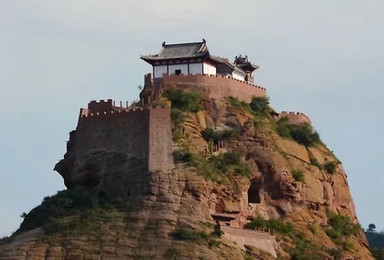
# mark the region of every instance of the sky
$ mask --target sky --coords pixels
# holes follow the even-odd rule
[[[0,236],[10,235],[22,222],[20,215],[39,205],[45,196],[50,196],[65,188],[62,177],[52,169],[63,156],[69,132],[76,127],[79,110],[91,100],[112,98],[118,101],[133,101],[138,99],[138,86],[143,85],[143,75],[151,71],[151,66],[139,59],[140,55],[155,54],[160,50],[162,42],[172,43],[201,41],[204,37],[212,55],[231,58],[241,54],[246,55],[261,68],[254,73],[256,83],[266,88],[272,106],[278,111],[284,110],[302,112],[309,116],[322,139],[343,163],[362,227],[374,222],[378,230],[384,230],[384,208],[375,203],[384,197],[383,161],[384,133],[384,92],[382,88],[384,80],[384,0],[326,0],[322,1],[306,0],[279,1],[275,0],[196,0],[192,1],[156,0],[129,1],[123,0],[0,0],[0,161]]]

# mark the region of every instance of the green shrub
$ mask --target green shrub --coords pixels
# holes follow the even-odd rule
[[[293,170],[292,173],[293,178],[297,181],[304,181],[304,174],[302,170]]]
[[[209,249],[210,248],[215,248],[219,247],[221,243],[220,240],[210,239],[208,242]]]
[[[290,133],[290,129],[289,127],[290,125],[288,117],[285,116],[281,118],[277,121],[276,128],[277,132],[281,137],[290,138],[291,138]]]
[[[233,139],[239,136],[239,132],[240,133],[238,129],[226,129],[222,131],[217,131],[211,128],[207,127],[206,129],[201,132],[203,138],[207,141],[213,141],[216,143],[219,141],[224,140],[228,140]]]
[[[317,159],[314,158],[310,158],[310,161],[312,165],[316,166],[320,169],[323,169],[323,165],[320,164]]]
[[[200,104],[201,99],[200,94],[196,93],[190,92],[186,90],[178,88],[168,88],[163,95],[171,101],[171,107],[174,108],[178,109],[185,112],[194,112],[194,113],[199,111],[202,110],[202,106]]]
[[[203,139],[205,139],[207,141],[212,141],[216,142],[220,140],[221,140],[221,136],[220,132],[214,130],[214,129],[207,127],[206,129],[201,132]]]
[[[290,134],[293,139],[299,143],[304,145],[307,146],[307,147],[320,142],[320,138],[317,132],[312,130],[314,129],[307,123],[301,123],[303,124],[296,125],[292,125],[290,130]]]
[[[344,236],[347,236],[356,234],[361,228],[359,224],[356,224],[352,223],[350,217],[336,214],[329,210],[327,211],[328,221],[330,225],[331,225],[333,229],[337,231]]]
[[[325,164],[324,162],[323,168],[327,173],[331,174],[335,173],[337,166],[337,162],[326,162]]]
[[[294,232],[294,227],[292,223],[285,223],[282,221],[277,219],[273,219],[267,220],[259,216],[258,217],[254,219],[249,223],[244,226],[248,229],[254,229],[258,228],[269,229],[281,234],[286,235],[291,233]]]
[[[228,152],[220,154],[217,156],[212,156],[209,161],[213,165],[215,169],[222,173],[226,173],[231,169],[232,169],[238,174],[244,176],[248,176],[250,175],[250,171],[248,167],[242,162],[240,154],[235,152]]]
[[[132,205],[129,200],[125,198],[120,200],[110,200],[102,196],[92,197],[74,190],[64,190],[59,192],[55,195],[50,197],[45,197],[40,205],[30,211],[25,217],[16,234],[18,234],[34,228],[41,227],[47,228],[51,232],[55,231],[56,228],[58,232],[68,227],[69,223],[67,223],[67,217],[74,216],[84,213],[86,211],[93,209],[105,209],[113,207],[118,207],[125,210],[130,211]]]
[[[312,126],[311,126],[307,123],[294,124],[290,124],[288,118],[284,117],[279,120],[278,120],[276,128],[278,134],[283,137],[287,138],[291,138],[300,144],[301,144],[308,147],[321,142],[319,135],[316,131],[313,130]]]
[[[200,165],[204,164],[204,159],[200,156],[192,152],[185,148],[181,148],[179,149],[178,149],[173,152],[174,160],[177,162],[184,162],[190,165],[195,167],[199,167]]]
[[[207,240],[209,239],[209,235],[206,233],[202,231],[195,231],[190,229],[182,228],[177,228],[172,234],[173,238],[177,240],[181,240],[198,241],[202,241]]]
[[[268,113],[270,110],[269,103],[269,99],[265,97],[253,97],[251,103],[250,102],[250,107],[256,114],[261,115],[268,115]]]
[[[333,240],[337,240],[341,238],[342,236],[342,234],[338,231],[333,228],[329,228],[331,229],[327,229],[326,232],[327,236]]]
[[[233,107],[243,109],[250,111],[251,111],[250,105],[244,101],[240,101],[238,98],[231,96],[230,95],[229,100],[230,102]]]
[[[250,175],[250,171],[248,167],[242,162],[240,154],[233,152],[222,153],[217,156],[212,156],[207,160],[200,155],[190,151],[189,149],[184,147],[178,149],[173,152],[174,160],[177,162],[183,162],[187,164],[196,168],[198,173],[203,176],[211,180],[216,182],[220,182],[221,180],[226,179],[231,170],[235,173],[239,175],[248,177]]]
[[[179,126],[185,121],[185,117],[182,111],[176,108],[172,108],[171,111],[171,119],[173,123],[177,128]]]

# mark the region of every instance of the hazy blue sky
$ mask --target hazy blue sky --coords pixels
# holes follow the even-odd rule
[[[136,100],[138,95],[138,85],[142,84],[143,74],[151,71],[151,67],[139,58],[140,54],[153,54],[158,52],[163,41],[171,43],[206,40],[212,54],[232,58],[236,55],[245,54],[261,68],[255,73],[256,83],[266,87],[273,107],[277,110],[301,111],[308,115],[323,139],[343,163],[360,220],[365,228],[370,223],[375,223],[379,230],[384,228],[384,210],[380,202],[384,196],[383,159],[384,137],[383,95],[384,69],[384,0],[328,0],[322,1],[300,0],[281,1],[273,0],[196,0],[192,1],[158,0],[129,1],[125,0],[38,0],[0,0],[0,89],[0,146],[1,169],[0,192],[0,236],[7,235],[16,230],[21,221],[20,214],[28,211],[40,203],[44,197],[64,188],[62,178],[52,170],[56,162],[63,157],[69,132],[76,127],[79,108],[86,106],[88,101],[96,99]]]

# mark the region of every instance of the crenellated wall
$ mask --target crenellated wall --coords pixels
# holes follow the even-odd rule
[[[130,157],[140,160],[147,164],[147,169],[151,171],[164,169],[164,171],[173,167],[172,144],[172,139],[170,113],[170,107],[161,108],[143,107],[138,108],[132,107],[123,108],[114,106],[112,100],[97,102],[93,101],[89,103],[87,109],[81,108],[78,124],[76,131],[76,155],[75,164],[81,161],[91,151],[100,150],[124,152]]]
[[[294,124],[307,123],[311,125],[312,124],[310,119],[304,114],[300,112],[292,112],[282,111],[280,114],[279,112],[278,119],[284,118],[282,117],[287,117],[290,123]]]
[[[236,97],[243,101],[250,102],[253,96],[262,97],[266,97],[266,89],[262,87],[243,81],[233,78],[229,76],[215,75],[168,75],[164,74],[161,83],[164,88],[169,85],[177,87],[192,88],[190,89],[197,88],[202,92],[206,94],[209,98],[218,99],[231,96]]]

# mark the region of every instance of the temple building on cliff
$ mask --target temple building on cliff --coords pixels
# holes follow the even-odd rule
[[[155,55],[141,56],[142,59],[153,66],[153,77],[154,81],[161,80],[164,74],[169,75],[218,75],[229,76],[235,79],[251,83],[254,83],[252,72],[260,67],[249,62],[247,56],[240,56],[235,58],[234,62],[231,62],[227,59],[214,56],[210,54],[205,39],[201,42],[173,44],[162,43],[162,48],[159,53]]]

